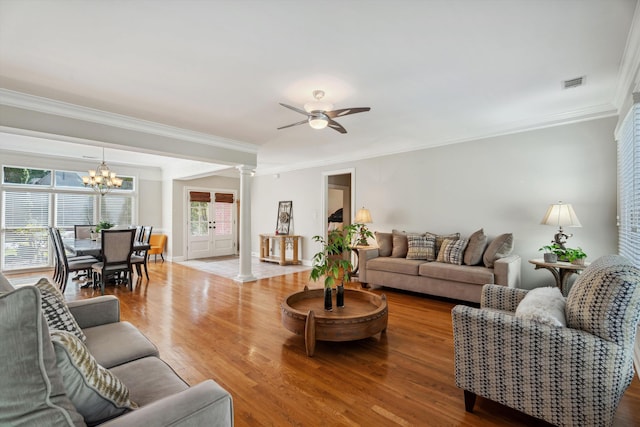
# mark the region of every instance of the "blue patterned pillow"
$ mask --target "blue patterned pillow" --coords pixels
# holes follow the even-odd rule
[[[616,255],[608,255],[598,259],[588,266],[576,280],[567,298],[566,307],[567,323],[569,327],[582,330],[618,344],[631,346],[635,339],[636,330],[640,316],[640,269],[632,265],[626,258]]]

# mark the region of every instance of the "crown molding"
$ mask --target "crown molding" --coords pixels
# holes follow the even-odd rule
[[[630,94],[630,91],[636,90],[640,85],[640,2],[637,2],[630,29],[626,43],[618,76],[618,83],[614,96],[613,103],[619,111],[623,106],[625,101]]]
[[[118,114],[72,104],[47,98],[31,95],[6,89],[0,87],[0,105],[2,105],[70,118],[128,130],[171,138],[254,154],[258,152],[257,145],[175,127]]]

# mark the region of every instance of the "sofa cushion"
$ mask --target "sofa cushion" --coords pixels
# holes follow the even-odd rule
[[[40,291],[43,311],[50,330],[62,330],[72,333],[84,342],[87,338],[77,323],[66,304],[62,293],[49,282],[47,278],[42,278],[34,285]]]
[[[418,267],[426,262],[423,260],[409,260],[405,258],[381,257],[370,259],[366,264],[367,270],[373,270],[412,275],[418,275]]]
[[[100,365],[104,367],[109,368],[137,359],[149,356],[159,356],[158,348],[145,336],[136,328],[128,322],[116,322],[84,329],[87,339],[85,344]]]
[[[49,331],[42,312],[40,292],[34,286],[25,286],[11,292],[0,295],[0,377],[2,381],[0,388],[0,425],[27,425],[44,426],[49,425],[62,426],[85,425],[82,417],[76,410],[66,394],[60,373],[57,367],[55,354],[49,336]]]
[[[445,280],[481,285],[495,283],[493,270],[480,266],[469,266],[449,264],[437,262],[430,262],[419,265],[419,275],[429,277]]]
[[[407,256],[408,248],[408,244],[407,233],[396,230],[392,230],[393,241],[393,245],[391,257],[398,258],[404,258]]]
[[[516,317],[534,321],[552,326],[562,327],[566,327],[565,306],[565,300],[559,288],[555,287],[541,287],[529,291],[518,305],[515,313]]]
[[[427,232],[426,235],[434,237],[436,240],[436,252],[433,261],[435,261],[442,245],[445,239],[454,240],[456,240],[460,238],[460,233],[454,233],[446,235],[438,235],[433,233]]]
[[[407,236],[408,246],[407,259],[420,260],[426,260],[434,257],[435,251],[435,238],[422,234],[408,234]]]
[[[483,261],[485,266],[489,268],[493,267],[494,262],[499,259],[509,256],[513,250],[513,235],[510,233],[506,233],[496,237],[488,246],[483,256]]]
[[[438,255],[437,261],[446,263],[451,264],[461,265],[463,261],[463,257],[465,249],[468,243],[468,239],[463,239],[453,240],[445,239],[439,252]]]
[[[482,229],[480,229],[475,232],[469,237],[469,242],[465,251],[463,260],[465,265],[477,265],[481,263],[483,255],[487,245],[487,237]]]
[[[146,357],[129,363],[115,367],[109,370],[122,381],[129,390],[130,398],[137,403],[141,407],[167,396],[175,394],[181,391],[186,390],[189,386],[163,361],[156,357]]]
[[[625,258],[618,255],[608,255],[599,258],[586,268],[577,278],[567,297],[566,309],[567,323],[569,327],[582,330],[602,338],[624,346],[631,346],[634,341],[636,328],[640,317],[640,270]]]
[[[387,257],[391,255],[393,247],[393,237],[392,233],[384,233],[375,231],[375,237],[379,252],[379,256]]]
[[[136,404],[129,400],[129,391],[119,379],[109,371],[98,364],[82,342],[73,334],[63,331],[51,331],[51,339],[56,353],[57,365],[62,375],[67,394],[76,408],[83,416],[87,424],[94,424],[117,416],[129,410],[137,408]]]

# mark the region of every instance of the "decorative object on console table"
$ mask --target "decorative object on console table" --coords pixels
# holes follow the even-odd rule
[[[373,234],[369,231],[365,224],[369,224],[372,223],[372,219],[370,211],[363,207],[356,213],[356,217],[354,219],[354,223],[359,229],[359,235],[357,245],[360,246],[370,246],[366,238],[372,238]]]
[[[276,230],[276,235],[285,235],[289,234],[290,229],[290,225],[292,217],[292,201],[279,201]]]
[[[561,249],[565,249],[566,239],[573,236],[573,234],[565,234],[562,227],[582,227],[582,226],[571,204],[565,204],[560,201],[558,204],[551,204],[541,222],[544,225],[552,225],[558,227],[558,232],[554,236],[554,240],[551,241],[552,244],[556,245]]]

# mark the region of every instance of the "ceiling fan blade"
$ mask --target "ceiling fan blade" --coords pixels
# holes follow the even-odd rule
[[[303,124],[308,123],[308,120],[306,119],[299,122],[284,126],[277,128],[277,130],[283,129],[299,125]]]
[[[307,111],[282,103],[280,103],[280,105],[287,108],[297,112],[306,116],[309,116],[309,114]]]
[[[331,119],[330,118],[327,126],[343,134],[346,134],[347,132],[345,128],[343,126]]]
[[[361,107],[357,108],[349,108],[341,109],[330,111],[325,112],[324,114],[331,118],[340,117],[348,115],[353,114],[370,111],[370,107]]]

